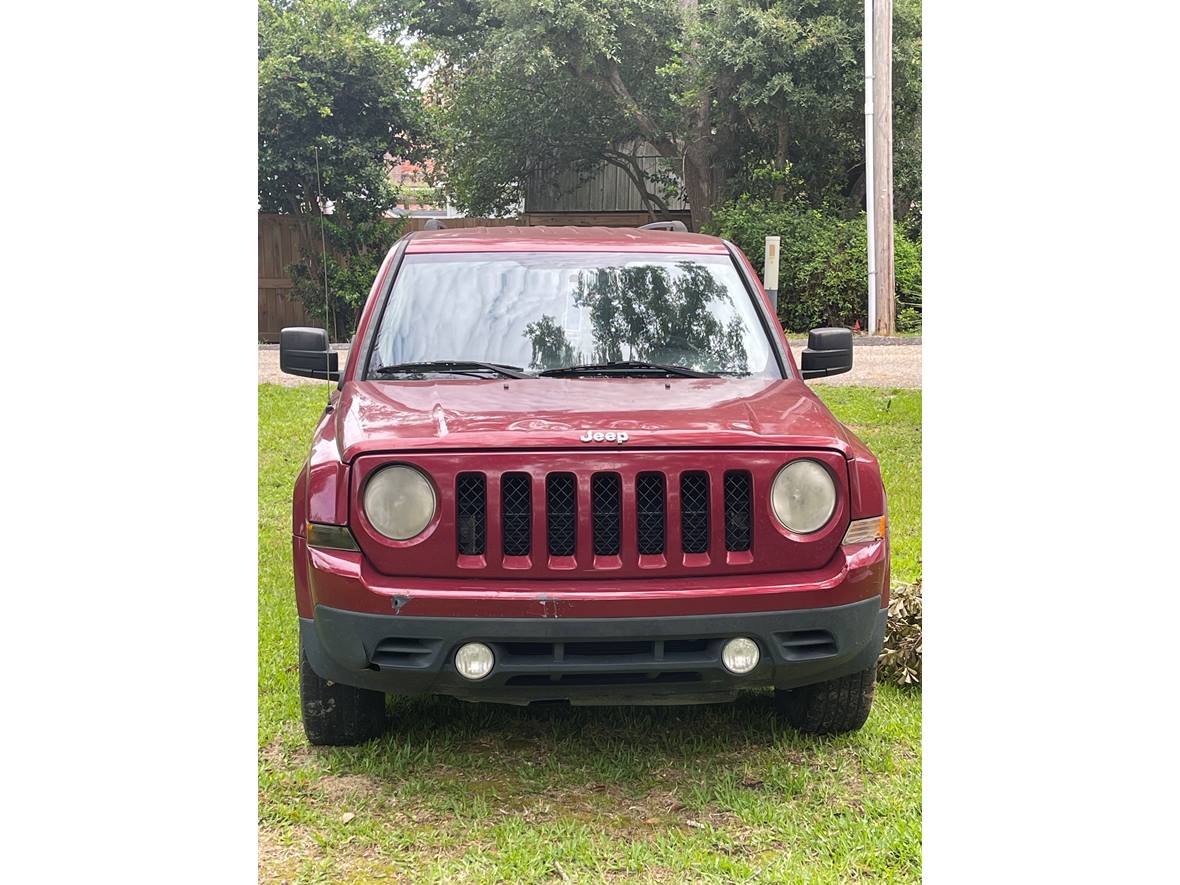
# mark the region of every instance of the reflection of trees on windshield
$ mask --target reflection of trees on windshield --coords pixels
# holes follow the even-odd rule
[[[734,309],[729,292],[704,266],[690,262],[680,262],[673,273],[667,266],[653,265],[598,268],[580,274],[573,302],[589,316],[594,339],[591,354],[580,353],[554,318],[547,315],[525,327],[533,349],[532,369],[540,369],[568,365],[574,362],[598,362],[638,360],[684,366],[700,370],[747,374],[748,368],[742,318]],[[713,312],[717,308],[730,317],[724,324]]]
[[[543,315],[541,319],[526,326],[525,334],[532,342],[532,356],[529,368],[537,371],[545,369],[566,366],[574,362],[575,351],[555,318],[549,315]]]

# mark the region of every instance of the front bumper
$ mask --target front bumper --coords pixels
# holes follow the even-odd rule
[[[660,704],[703,703],[733,700],[740,689],[763,687],[794,688],[865,669],[875,664],[883,643],[887,612],[879,595],[851,603],[793,610],[680,616],[585,618],[429,617],[360,613],[317,604],[312,618],[300,618],[302,644],[312,669],[325,680],[401,695],[440,694],[471,700],[520,704],[562,700],[575,704]],[[482,641],[493,649],[497,663],[487,678],[474,683],[459,675],[452,662],[457,647],[468,641]],[[725,639],[745,635],[757,641],[762,656],[755,670],[739,677],[722,666],[720,650]]]

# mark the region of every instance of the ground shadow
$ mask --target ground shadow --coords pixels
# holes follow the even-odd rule
[[[743,693],[733,704],[630,707],[513,706],[469,703],[443,697],[390,700],[390,729],[383,737],[356,748],[320,749],[313,752],[334,772],[403,778],[437,777],[441,766],[449,778],[493,779],[508,789],[527,789],[539,783],[569,784],[599,782],[636,785],[659,778],[708,780],[731,769],[735,760],[765,756],[770,749],[789,754],[802,765],[862,739],[857,734],[831,737],[803,735],[776,720],[771,691]]]

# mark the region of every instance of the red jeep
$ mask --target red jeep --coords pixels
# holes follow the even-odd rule
[[[852,334],[846,329],[814,329],[797,365],[755,270],[735,246],[718,238],[667,230],[505,227],[410,233],[391,248],[371,289],[343,372],[321,329],[283,329],[280,350],[284,372],[337,381],[293,494],[293,560],[301,644],[301,696],[304,727],[312,744],[352,744],[380,735],[386,725],[384,695],[436,694],[504,703],[661,704],[731,701],[742,688],[774,687],[777,714],[804,732],[840,732],[861,727],[869,714],[885,624],[890,571],[885,495],[876,459],[802,381],[851,368]]]

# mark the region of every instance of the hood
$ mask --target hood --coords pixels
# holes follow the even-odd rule
[[[453,448],[458,449],[578,448],[588,445],[611,447],[621,445],[616,441],[594,441],[593,433],[627,433],[626,448],[781,446],[836,449],[848,455],[853,438],[804,383],[797,379],[737,378],[697,379],[630,378],[444,380],[435,382],[347,381],[336,403],[336,440],[345,463],[364,453]]]

